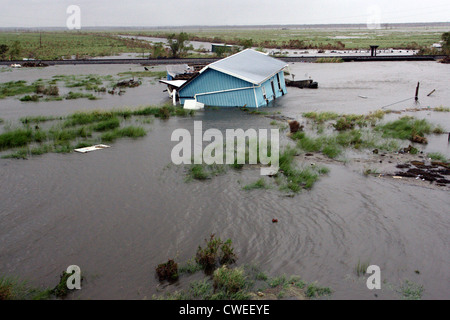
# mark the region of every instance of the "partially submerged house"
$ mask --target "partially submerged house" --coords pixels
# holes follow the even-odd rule
[[[287,63],[271,57],[263,53],[251,49],[247,49],[236,54],[210,64],[206,66],[193,77],[185,82],[178,88],[177,93],[179,100],[182,105],[186,104],[190,105],[198,103],[210,106],[229,107],[260,107],[265,106],[273,100],[282,96],[287,93],[283,70],[287,67]]]

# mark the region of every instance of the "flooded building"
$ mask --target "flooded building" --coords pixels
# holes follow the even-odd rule
[[[178,96],[182,105],[194,103],[198,103],[210,106],[229,107],[260,107],[265,106],[275,99],[280,97],[287,93],[283,69],[287,67],[287,63],[271,57],[263,53],[251,49],[247,49],[238,53],[205,66],[202,70],[192,78],[185,82],[178,90]]]

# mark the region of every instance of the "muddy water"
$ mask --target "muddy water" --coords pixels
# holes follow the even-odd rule
[[[193,118],[172,118],[167,121],[154,121],[147,136],[136,141],[117,141],[111,148],[87,154],[48,154],[25,161],[0,160],[0,273],[28,279],[35,285],[52,286],[58,281],[58,274],[70,264],[79,264],[86,278],[82,289],[71,298],[94,299],[147,299],[157,292],[158,281],[152,276],[155,265],[173,257],[182,262],[192,257],[197,247],[212,232],[223,238],[232,238],[241,264],[252,263],[260,264],[270,275],[295,274],[333,289],[335,299],[378,299],[366,287],[364,277],[356,278],[354,270],[359,260],[379,265],[382,271],[382,291],[376,292],[379,298],[399,298],[398,287],[406,279],[425,286],[424,299],[450,299],[448,269],[450,260],[449,235],[450,220],[448,191],[404,184],[399,181],[367,177],[343,164],[329,164],[330,174],[322,178],[311,190],[290,198],[274,189],[243,192],[242,186],[259,179],[259,170],[248,169],[238,172],[231,170],[226,174],[205,182],[184,182],[184,168],[170,165],[171,135],[175,128],[193,129],[193,120],[203,120],[203,128],[270,128],[270,118],[249,115],[238,110],[204,110]],[[349,63],[336,65],[296,64],[290,69],[299,79],[302,72],[310,74],[321,85],[318,90],[289,89],[289,94],[278,100],[271,110],[295,117],[302,112],[310,110],[366,113],[382,106],[411,96],[417,79],[437,90],[434,97],[420,99],[421,105],[448,106],[448,67],[432,63],[379,64]],[[128,90],[124,96],[106,97],[99,101],[78,100],[61,103],[36,103],[26,104],[10,99],[0,100],[0,117],[12,121],[29,114],[65,114],[81,109],[110,108],[165,101],[166,95],[159,86],[148,83],[141,87]],[[15,70],[11,73],[0,73],[1,81],[7,79],[28,80],[49,78],[51,74],[72,73],[114,74],[122,71],[120,66],[97,66],[84,69],[66,66],[32,70],[30,74]],[[450,131],[448,114],[418,112],[413,115],[428,117]],[[415,105],[413,101],[391,107],[400,109]],[[449,146],[440,140],[435,147],[441,151]],[[181,281],[173,286],[182,288],[187,282]],[[358,94],[367,95],[367,99],[358,98]],[[277,224],[272,223],[273,218],[279,219]],[[391,77],[383,82],[383,75]],[[142,67],[126,66],[137,70]]]

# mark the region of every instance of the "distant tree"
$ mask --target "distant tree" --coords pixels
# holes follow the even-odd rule
[[[188,50],[192,50],[193,49],[192,44],[188,46],[189,42],[189,36],[186,32],[182,32],[178,34],[172,34],[167,37],[168,41],[168,44],[172,54],[172,57],[177,58],[178,58],[184,55]]]
[[[18,41],[14,41],[14,42],[9,50],[9,53],[12,60],[14,60],[20,58],[21,52],[22,52],[22,48],[20,42]]]
[[[154,44],[152,48],[152,55],[151,53],[152,58],[157,58],[164,57],[166,54],[166,52],[162,43],[158,42],[159,43]]]
[[[9,48],[6,44],[1,44],[0,47],[0,55],[1,59],[3,59],[4,61],[6,53],[8,52]]]
[[[215,52],[216,56],[220,58],[224,56],[225,53],[231,51],[231,50],[224,46],[218,46],[220,47],[216,47]]]

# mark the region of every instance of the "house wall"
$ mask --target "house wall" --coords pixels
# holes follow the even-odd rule
[[[193,99],[196,94],[197,101],[209,106],[230,107],[241,107],[245,105],[248,107],[258,107],[267,105],[266,101],[263,96],[263,91],[260,86],[256,86],[251,83],[211,69],[207,69],[206,71],[193,80],[185,87],[181,89],[179,93],[181,105],[187,99]],[[274,96],[271,84],[272,80],[275,88],[275,97],[277,98],[283,95],[279,88],[277,75],[275,75],[260,85],[264,86],[269,102],[273,100]],[[278,72],[281,88],[285,94],[287,92],[284,79],[283,71]]]
[[[284,72],[280,71],[278,74],[278,78],[276,74],[261,84],[261,87],[256,90],[258,107],[266,106],[269,103],[275,99],[273,97],[278,98],[282,96],[287,93],[287,90],[284,77]],[[275,95],[272,88],[272,87],[272,80],[275,90]],[[266,94],[266,98],[264,98],[264,91]],[[281,87],[281,92],[280,90]]]

